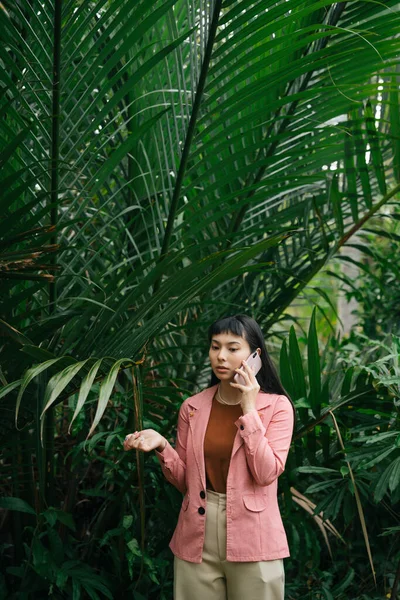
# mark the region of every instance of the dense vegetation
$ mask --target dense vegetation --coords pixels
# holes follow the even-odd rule
[[[128,592],[135,600],[172,598],[172,556],[168,548],[182,496],[163,479],[156,457],[122,453],[123,436],[137,427],[154,427],[172,440],[180,402],[209,383],[207,324],[221,315],[245,311],[260,322],[283,382],[298,410],[298,422],[286,469],[280,479],[279,498],[292,556],[285,561],[287,599],[395,600],[400,594],[400,422],[400,352],[399,193],[400,187],[399,36],[400,14],[396,2],[213,1],[155,0],[53,0],[49,2],[17,0],[0,4],[0,137],[0,281],[1,482],[0,599],[117,598]],[[344,336],[339,335],[338,287],[358,302],[356,325]],[[350,279],[341,268],[345,261],[357,265],[358,278]]]

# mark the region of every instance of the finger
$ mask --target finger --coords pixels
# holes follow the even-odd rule
[[[136,443],[141,436],[141,432],[136,432],[133,434],[131,434],[130,441],[131,444]]]
[[[137,451],[149,452],[149,445],[147,441],[143,437],[139,437],[134,443],[134,449]]]
[[[129,447],[129,440],[131,436],[131,434],[130,434],[126,435],[126,436],[124,440],[123,445],[124,450],[127,450]]]
[[[231,382],[230,381],[230,385],[233,387],[238,387],[239,389],[244,387],[246,387],[242,385],[237,383]]]
[[[134,432],[133,434],[129,434],[125,437],[123,445],[124,450],[128,450],[132,449],[137,448],[137,442],[138,438],[142,437],[141,441],[145,440],[144,439],[143,436],[140,436],[140,432]]]
[[[242,364],[243,368],[247,370],[251,369],[250,368],[250,365],[245,361],[243,359]]]
[[[244,365],[248,373],[251,374],[255,372],[255,367],[254,365],[250,366],[249,364],[245,362]]]
[[[229,382],[232,387],[236,387],[237,388],[242,392],[247,392],[249,391],[249,387],[246,385],[238,384],[240,383]]]
[[[250,378],[248,373],[245,370],[238,368],[236,370],[245,380],[250,382]],[[249,366],[247,365],[246,365],[247,367]]]
[[[142,442],[138,440],[133,440],[135,441],[130,441],[128,448],[128,450],[140,450],[144,449],[142,447],[143,443]]]
[[[248,376],[251,383],[254,383],[256,380],[255,370],[255,366],[250,366],[246,364],[246,366],[248,370],[249,371],[245,372]]]

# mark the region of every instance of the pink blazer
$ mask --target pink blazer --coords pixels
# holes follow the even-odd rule
[[[290,556],[287,540],[277,501],[277,480],[283,471],[291,442],[294,418],[292,405],[286,396],[261,392],[257,395],[256,410],[240,416],[235,423],[237,430],[233,445],[227,481],[227,543],[226,560],[241,562],[271,560]],[[203,445],[214,394],[217,388],[216,384],[187,399],[182,403],[179,413],[177,430],[176,451],[168,442],[162,453],[155,451],[166,479],[184,494],[177,525],[169,545],[174,555],[189,562],[201,563],[205,532],[205,520],[207,512],[205,467]]]

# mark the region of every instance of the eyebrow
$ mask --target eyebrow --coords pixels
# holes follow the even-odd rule
[[[231,341],[226,343],[229,345],[230,344],[236,344],[240,345],[240,342],[236,341]],[[212,342],[219,344],[220,342],[218,340],[214,339],[212,339]]]

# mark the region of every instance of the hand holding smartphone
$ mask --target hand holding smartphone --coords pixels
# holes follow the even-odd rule
[[[257,374],[261,368],[262,364],[261,359],[257,351],[256,351],[247,358],[246,363],[250,368],[254,367],[254,374]],[[244,385],[248,385],[244,378],[239,374],[241,373],[236,373],[234,377],[234,381],[239,384]],[[244,368],[243,366],[239,369],[243,370]]]

